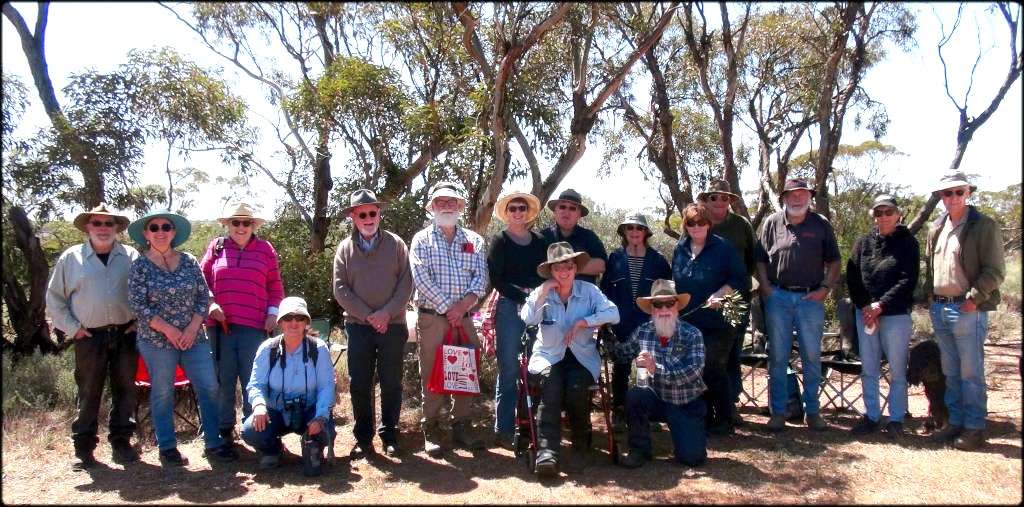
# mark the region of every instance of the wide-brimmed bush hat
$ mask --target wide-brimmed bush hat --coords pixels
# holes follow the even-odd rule
[[[171,248],[175,248],[187,241],[191,233],[191,225],[188,219],[181,215],[172,212],[168,210],[159,210],[150,212],[131,223],[128,227],[128,231],[129,237],[139,245],[146,245],[147,242],[143,234],[143,230],[150,221],[156,218],[164,218],[174,224],[175,230],[175,234],[171,244]]]
[[[466,199],[459,188],[454,182],[443,181],[434,185],[431,189],[426,207],[427,211],[431,211],[432,204],[435,199],[441,197],[452,197],[458,199],[464,207],[466,203]]]
[[[90,210],[79,213],[74,219],[73,224],[76,228],[83,232],[88,232],[84,226],[90,221],[91,217],[95,215],[108,216],[113,218],[116,224],[118,233],[123,232],[129,225],[130,221],[128,217],[117,213],[105,203],[101,203]]]
[[[265,220],[261,218],[255,217],[252,208],[248,203],[241,202],[236,205],[235,209],[231,215],[217,219],[222,225],[227,226],[233,219],[250,220],[255,228],[265,223]]]
[[[935,185],[932,191],[933,193],[952,188],[963,186],[969,186],[970,190],[973,194],[978,188],[972,184],[964,173],[959,171],[954,171],[943,175]]]
[[[547,261],[538,265],[537,270],[538,275],[545,279],[551,278],[551,265],[560,262],[572,259],[576,264],[577,270],[581,270],[590,260],[590,256],[585,252],[575,252],[572,247],[568,242],[557,242],[548,246],[547,253]]]
[[[302,315],[311,321],[311,317],[308,311],[306,302],[302,297],[294,296],[283,298],[279,305],[279,312],[276,321],[280,324],[281,319],[286,316],[292,314]]]
[[[547,203],[547,207],[554,212],[560,202],[566,202],[576,205],[580,210],[580,217],[586,217],[589,213],[589,209],[583,205],[581,195],[572,188],[564,190],[556,199],[549,200]]]
[[[731,200],[735,200],[740,198],[740,196],[732,192],[730,184],[726,180],[718,179],[710,181],[706,189],[698,194],[698,200],[705,201],[708,196],[712,194],[724,194],[730,196]]]
[[[341,211],[341,216],[347,217],[354,208],[364,205],[375,205],[382,210],[387,205],[383,202],[379,201],[373,191],[366,189],[358,189],[351,194],[350,199],[350,205]]]
[[[636,303],[639,308],[646,313],[651,314],[653,309],[651,304],[652,300],[673,297],[677,300],[677,306],[680,310],[688,304],[691,298],[690,294],[685,293],[681,294],[676,293],[674,281],[665,279],[657,279],[652,283],[651,294],[649,297],[640,297],[636,298]]]
[[[645,228],[645,238],[650,238],[653,234],[647,222],[646,216],[639,212],[635,212],[626,216],[616,229],[617,234],[621,237],[625,238],[625,232],[624,227],[627,225],[639,225]]]
[[[540,202],[538,198],[532,194],[519,191],[513,191],[499,198],[496,202],[494,212],[495,216],[505,223],[509,223],[507,208],[508,204],[515,199],[520,199],[526,202],[528,208],[526,212],[526,222],[531,222],[536,219],[540,212]]]

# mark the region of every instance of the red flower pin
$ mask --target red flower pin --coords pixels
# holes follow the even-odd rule
[[[659,336],[660,345],[663,347],[667,347],[669,339],[669,337],[665,336]]]
[[[469,254],[475,253],[474,245],[470,242],[467,242],[462,244],[462,252],[465,253],[471,253]]]

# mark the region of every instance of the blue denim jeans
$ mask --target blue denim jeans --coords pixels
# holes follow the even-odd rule
[[[494,429],[495,433],[504,433],[512,436],[515,424],[515,409],[518,398],[517,380],[519,376],[519,355],[522,349],[521,339],[525,329],[525,324],[519,316],[517,303],[502,296],[497,301],[495,318],[496,336],[496,355],[498,371],[495,398],[495,420]]]
[[[209,342],[200,330],[197,340],[189,349],[182,351],[171,347],[163,348],[155,347],[145,340],[137,340],[137,347],[146,364],[151,381],[150,410],[159,450],[175,449],[177,443],[174,426],[174,382],[176,366],[181,365],[197,396],[201,420],[201,427],[206,448],[220,447],[224,442],[218,431],[218,386]]]
[[[240,383],[242,394],[242,419],[246,418],[253,411],[245,393],[251,374],[254,359],[259,346],[268,336],[264,330],[231,323],[228,334],[223,333],[218,325],[207,328],[211,333],[211,341],[219,350],[215,350],[216,365],[219,388],[219,429],[233,429],[235,424],[236,385]]]
[[[907,381],[906,376],[910,337],[912,333],[912,320],[909,314],[880,316],[875,334],[864,334],[862,311],[856,310],[856,328],[859,335],[859,353],[862,364],[861,378],[866,416],[876,423],[881,418],[879,385],[880,367],[883,352],[889,363],[891,375],[888,398],[889,422],[902,422],[907,410]]]
[[[653,389],[633,387],[627,393],[626,409],[630,448],[650,455],[651,449],[650,427],[649,422],[667,422],[672,440],[674,456],[678,462],[692,466],[698,465],[705,461],[707,454],[705,425],[706,405],[703,399],[699,397],[684,405],[677,405],[665,402],[659,398]]]
[[[253,425],[253,419],[252,415],[246,417],[242,425],[241,437],[244,441],[255,449],[266,455],[279,455],[282,450],[281,437],[293,431],[285,424],[282,411],[267,408],[268,421],[263,431],[256,431]],[[316,416],[316,408],[315,404],[306,407],[301,426],[304,432],[309,422]],[[334,433],[335,427],[333,417],[324,424],[323,431],[327,431],[328,436]]]
[[[790,292],[774,286],[770,296],[764,299],[766,324],[768,333],[770,410],[772,414],[785,414],[788,395],[787,380],[787,368],[792,348],[794,327],[796,329],[803,374],[803,397],[805,413],[809,415],[819,414],[819,387],[821,379],[821,341],[824,323],[824,308],[822,303],[804,299],[806,293]]]
[[[946,378],[945,401],[949,411],[949,423],[969,429],[984,429],[987,412],[987,400],[984,363],[984,343],[987,331],[988,313],[978,311],[967,313],[961,312],[958,304],[933,303],[929,309],[935,335],[940,349],[942,370]]]
[[[385,445],[397,443],[398,427],[402,401],[402,377],[405,346],[408,339],[408,330],[405,324],[389,324],[384,334],[376,332],[372,326],[348,322],[345,327],[348,338],[348,367],[350,378],[350,397],[353,409],[353,435],[358,443],[368,445],[374,436],[375,409],[373,400],[374,378],[375,371],[379,380],[381,393],[380,401],[381,425],[376,431]]]

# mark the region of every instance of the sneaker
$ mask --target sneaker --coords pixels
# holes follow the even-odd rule
[[[931,435],[930,438],[933,442],[946,444],[953,443],[956,438],[960,436],[963,431],[963,426],[947,424],[945,428]]]
[[[72,463],[72,470],[78,472],[94,467],[97,463],[91,451],[87,453],[83,452],[83,453],[76,454],[75,459]]]
[[[558,468],[557,457],[554,452],[549,449],[541,449],[538,453],[535,463],[535,472],[538,477],[543,478],[552,478],[558,475]]]
[[[427,455],[431,457],[438,457],[442,455],[441,438],[442,438],[440,429],[436,420],[425,421],[425,420],[421,423],[424,440],[424,450]]]
[[[171,467],[183,467],[188,465],[188,459],[182,456],[176,448],[159,451],[159,459],[162,466],[166,468]]]
[[[852,434],[863,436],[877,431],[879,423],[870,419],[868,416],[862,416],[861,420],[854,426],[850,430]]]
[[[112,460],[116,463],[121,464],[125,464],[138,461],[140,457],[139,453],[130,445],[128,441],[116,440],[111,442],[112,454]]]
[[[962,434],[954,440],[954,447],[959,450],[968,451],[973,451],[982,447],[985,442],[985,438],[983,430],[977,429],[967,429],[962,432]]]
[[[643,466],[643,464],[651,459],[650,453],[646,453],[632,448],[626,455],[620,458],[619,465],[629,469],[634,469]]]
[[[828,425],[820,415],[821,414],[806,414],[806,423],[809,428],[815,431],[825,431],[828,429]]]
[[[279,466],[279,454],[264,454],[260,457],[259,464],[259,470],[268,470],[276,468]]]
[[[352,448],[349,454],[351,460],[360,459],[376,453],[372,443],[361,443],[357,442]]]
[[[218,447],[204,449],[203,456],[209,460],[211,458],[219,462],[224,463],[236,461],[238,458],[238,453],[234,450],[233,445],[229,443],[225,443]]]
[[[771,416],[766,426],[766,430],[773,432],[780,432],[785,429],[786,417],[780,414],[776,414]]]
[[[884,427],[884,432],[887,438],[891,440],[900,440],[904,434],[904,430],[902,422],[891,421]]]

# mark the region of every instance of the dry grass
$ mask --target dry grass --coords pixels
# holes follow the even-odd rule
[[[508,450],[490,449],[473,454],[460,450],[436,461],[425,456],[416,432],[418,412],[410,407],[403,411],[401,442],[410,452],[398,459],[379,457],[350,463],[345,455],[353,443],[347,395],[343,395],[337,411],[339,424],[338,463],[324,478],[302,477],[296,436],[285,437],[286,452],[282,469],[256,473],[257,454],[244,446],[240,462],[213,468],[201,456],[202,440],[189,437],[178,446],[191,462],[187,469],[167,476],[161,469],[153,445],[144,446],[142,462],[126,468],[112,463],[104,441],[96,452],[102,464],[95,472],[70,472],[71,443],[67,437],[71,413],[55,410],[9,420],[3,422],[3,490],[6,503],[273,503],[884,503],[1021,503],[1021,379],[1018,368],[1021,343],[1019,326],[1011,335],[994,337],[987,349],[986,369],[989,382],[989,444],[979,452],[948,451],[928,442],[923,435],[910,434],[900,446],[877,435],[858,441],[846,431],[855,423],[856,413],[823,410],[834,430],[818,435],[801,426],[791,426],[778,437],[762,431],[767,418],[754,406],[742,409],[747,422],[733,438],[713,438],[709,443],[709,463],[696,470],[669,463],[670,446],[668,432],[654,432],[656,460],[637,471],[614,467],[604,451],[595,451],[594,462],[583,475],[565,475],[550,483],[539,483]],[[910,412],[920,421],[928,409],[922,390],[911,389]],[[483,402],[477,410],[484,424],[490,405]],[[603,430],[603,425],[595,415],[595,430]],[[603,433],[597,433],[594,442],[602,442]]]

